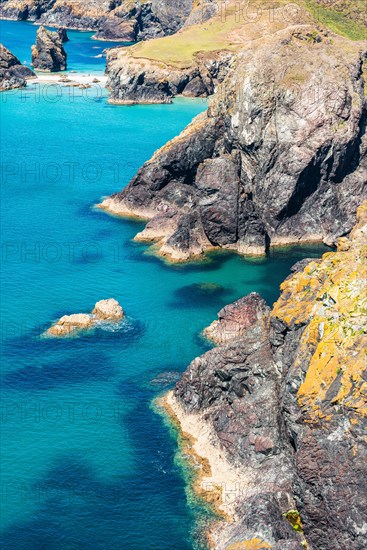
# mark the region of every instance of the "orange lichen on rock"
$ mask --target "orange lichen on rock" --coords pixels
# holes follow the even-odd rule
[[[273,308],[272,316],[282,320],[288,327],[307,325],[301,337],[295,364],[296,368],[307,366],[306,376],[298,392],[299,405],[308,411],[311,420],[325,419],[330,412],[330,405],[340,405],[350,410],[350,414],[367,416],[367,385],[364,376],[367,365],[366,360],[367,336],[367,200],[357,211],[357,222],[349,238],[341,238],[336,253],[328,253],[323,256],[321,263],[310,262],[305,269],[284,282],[281,288],[283,293]]]
[[[252,539],[234,543],[229,546],[228,546],[226,550],[261,550],[270,549],[273,547],[261,539],[257,538]]]

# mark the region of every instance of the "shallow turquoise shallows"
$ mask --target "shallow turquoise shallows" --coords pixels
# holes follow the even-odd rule
[[[101,197],[121,189],[138,168],[160,146],[176,134],[206,105],[200,101],[178,100],[171,106],[116,107],[107,104],[105,91],[94,90],[94,94],[32,86],[26,90],[1,94],[2,248],[2,506],[3,548],[14,550],[189,550],[197,547],[196,527],[207,517],[205,509],[185,494],[186,479],[175,456],[176,443],[165,424],[152,408],[153,398],[169,387],[193,358],[210,347],[199,335],[222,306],[251,291],[259,291],[271,304],[279,294],[278,286],[294,262],[306,256],[320,256],[322,248],[293,248],[279,251],[264,259],[250,260],[228,254],[214,253],[208,262],[173,267],[146,253],[148,247],[131,242],[134,235],[143,227],[140,223],[115,219],[94,208]],[[42,331],[63,314],[90,311],[96,301],[114,296],[124,307],[127,317],[117,331],[110,326],[80,338],[61,340],[41,338]],[[18,33],[19,49],[29,48],[32,41],[27,24],[2,23],[3,33]],[[77,56],[79,45],[85,48],[85,34],[75,32],[67,48]]]

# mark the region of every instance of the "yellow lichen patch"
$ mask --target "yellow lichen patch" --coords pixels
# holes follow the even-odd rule
[[[367,200],[357,211],[357,223],[351,234],[349,239],[344,238],[340,240],[337,252],[325,254],[320,263],[312,262],[301,272],[284,282],[282,286],[282,295],[274,306],[272,316],[277,317],[289,326],[306,325],[299,344],[295,361],[295,368],[306,370],[306,376],[298,392],[299,405],[306,410],[312,421],[331,418],[330,406],[340,405],[348,409],[353,416],[367,416],[367,386],[364,376],[366,368],[367,328],[367,264],[366,260],[367,216]]]
[[[228,546],[226,550],[261,550],[270,549],[273,547],[261,539],[257,538],[252,538],[254,539],[250,539],[243,541],[234,543],[229,546]]]
[[[299,532],[303,532],[303,527],[300,515],[298,511],[296,510],[289,510],[289,511],[284,514],[284,515],[287,520],[291,525],[295,531]]]

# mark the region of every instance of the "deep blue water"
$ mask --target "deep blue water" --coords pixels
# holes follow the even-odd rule
[[[122,188],[140,165],[206,106],[200,101],[180,100],[169,106],[118,107],[107,105],[105,93],[87,98],[81,90],[46,96],[38,85],[25,90],[0,95],[2,152],[1,160],[2,242],[2,373],[2,511],[3,547],[7,549],[186,550],[196,548],[195,528],[205,517],[205,510],[185,495],[185,475],[175,459],[176,441],[159,415],[152,408],[152,399],[168,387],[193,358],[208,348],[198,334],[214,319],[220,307],[251,291],[259,291],[271,304],[278,296],[278,287],[294,262],[306,256],[320,256],[321,248],[295,248],[279,250],[266,259],[248,260],[232,254],[215,253],[208,262],[172,267],[145,253],[147,247],[130,241],[143,225],[136,222],[114,219],[92,207],[101,197]],[[39,334],[61,315],[74,312],[89,312],[97,300],[115,296],[125,309],[128,318],[117,332],[99,331],[86,337],[66,340],[41,339]],[[2,23],[3,30],[17,35],[19,51],[28,49],[35,29],[30,24]],[[68,48],[76,59],[85,48],[86,34],[73,32]],[[211,293],[203,290],[202,283],[212,283]]]

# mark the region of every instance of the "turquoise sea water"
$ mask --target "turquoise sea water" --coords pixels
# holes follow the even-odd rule
[[[163,421],[152,409],[152,400],[171,385],[192,359],[209,348],[199,335],[222,306],[249,292],[258,290],[271,303],[278,297],[278,287],[295,261],[307,256],[320,256],[322,247],[281,249],[267,258],[252,261],[232,254],[215,253],[209,262],[172,267],[146,253],[147,247],[130,240],[143,227],[140,223],[112,218],[93,208],[101,197],[122,188],[140,165],[160,146],[180,131],[206,105],[200,101],[180,100],[169,106],[116,107],[107,104],[105,91],[86,96],[81,90],[47,92],[35,85],[25,90],[0,95],[1,116],[2,286],[1,318],[2,338],[2,473],[2,541],[5,549],[38,550],[90,550],[188,550],[198,547],[194,529],[205,511],[186,499],[184,474],[174,460],[176,445]],[[97,300],[114,297],[123,305],[128,318],[116,332],[101,329],[81,338],[58,340],[40,338],[44,329],[63,314],[90,311]],[[2,22],[3,36],[18,32],[19,49],[25,51],[32,41],[29,24]],[[85,34],[74,32],[68,47],[77,59],[79,50],[89,51]]]

